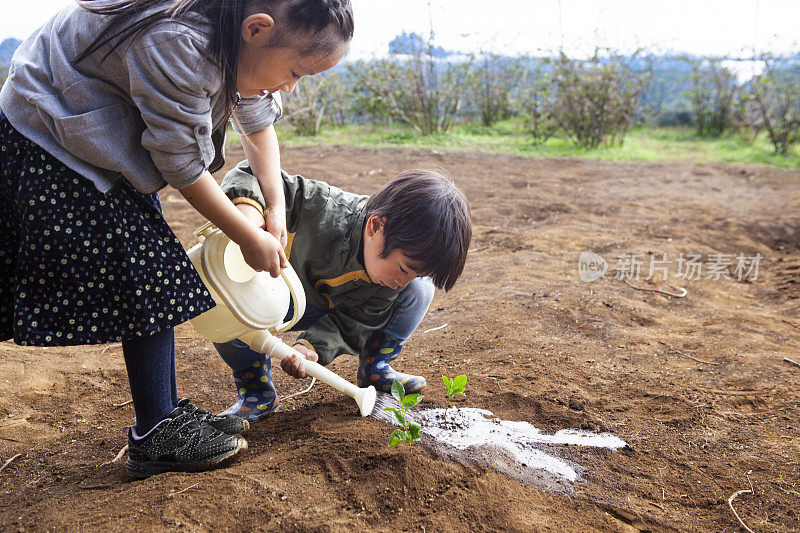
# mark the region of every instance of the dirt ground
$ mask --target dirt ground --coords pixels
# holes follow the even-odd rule
[[[447,405],[440,375],[464,373],[469,376],[467,399],[458,405],[486,409],[505,420],[527,421],[547,433],[570,427],[612,433],[628,443],[619,451],[561,446],[550,451],[578,466],[583,477],[562,491],[544,491],[474,462],[446,458],[429,445],[386,447],[391,428],[377,419],[359,417],[353,401],[323,385],[283,405],[280,411],[250,429],[248,452],[227,468],[200,474],[171,473],[136,482],[127,479],[122,463],[109,463],[126,442],[122,428],[132,419],[129,395],[120,345],[42,349],[0,344],[0,462],[22,453],[0,473],[0,528],[4,530],[104,530],[467,531],[736,531],[740,526],[728,503],[735,492],[734,509],[753,531],[800,531],[800,369],[782,358],[799,360],[800,334],[800,173],[753,166],[607,162],[571,159],[541,160],[506,155],[341,147],[308,147],[283,150],[284,168],[357,192],[370,194],[400,170],[419,165],[445,168],[465,191],[471,203],[475,237],[463,277],[450,293],[439,292],[424,323],[408,342],[398,368],[428,377],[422,408]],[[210,345],[187,324],[177,328],[178,390],[206,408],[222,410],[235,398],[231,376]],[[702,279],[681,279],[672,263],[668,282],[689,291],[685,299],[638,290],[615,278],[628,254],[645,254],[641,278],[628,280],[637,287],[677,292],[672,286],[646,278],[649,252],[675,261],[680,254],[702,254]],[[174,190],[162,194],[166,217],[187,247],[202,220]],[[706,279],[716,254],[753,256],[762,254],[757,277]],[[588,284],[578,278],[578,259],[582,251],[596,252],[610,263],[604,278]],[[276,371],[276,384],[282,393],[299,391],[307,384]],[[357,361],[343,356],[331,368],[354,381]]]

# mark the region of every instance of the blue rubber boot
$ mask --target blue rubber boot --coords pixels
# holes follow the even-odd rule
[[[238,392],[238,399],[233,405],[219,415],[234,415],[245,419],[252,423],[277,409],[279,405],[278,396],[271,377],[271,359],[261,354],[261,357],[245,369],[233,372],[234,379]]]
[[[368,339],[365,350],[360,356],[357,377],[358,386],[363,387],[373,385],[377,390],[390,393],[392,383],[396,378],[403,384],[406,394],[417,392],[426,386],[426,381],[424,377],[397,372],[388,364],[400,356],[404,341],[398,340],[382,332],[376,332]]]

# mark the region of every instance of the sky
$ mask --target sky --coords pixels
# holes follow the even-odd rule
[[[479,52],[483,50],[507,53],[537,53],[561,49],[578,56],[589,54],[597,45],[629,52],[641,47],[666,52],[685,52],[701,55],[721,55],[744,57],[754,49],[779,53],[799,50],[797,24],[800,19],[800,1],[795,0],[431,0],[353,0],[356,30],[349,57],[359,59],[385,54],[390,40],[403,31],[427,34],[433,26],[437,44],[451,50]],[[2,0],[0,23],[0,40],[6,37],[24,38],[72,0]]]

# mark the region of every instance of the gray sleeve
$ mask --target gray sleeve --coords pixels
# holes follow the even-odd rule
[[[282,113],[282,105],[280,93],[264,95],[241,99],[234,109],[231,122],[235,131],[240,134],[250,134],[267,128],[276,122],[280,117]]]
[[[129,70],[131,96],[146,126],[142,136],[142,146],[148,150],[154,163],[166,182],[176,188],[182,188],[194,183],[213,161],[215,153],[212,137],[211,96],[222,89],[219,71],[206,55],[203,43],[189,34],[186,28],[171,22],[158,25],[140,36],[125,51],[124,59]]]

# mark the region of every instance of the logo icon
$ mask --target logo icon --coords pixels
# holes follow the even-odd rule
[[[580,281],[588,283],[598,280],[604,276],[608,268],[608,264],[604,258],[590,251],[583,251],[580,255],[578,263],[578,270]]]

